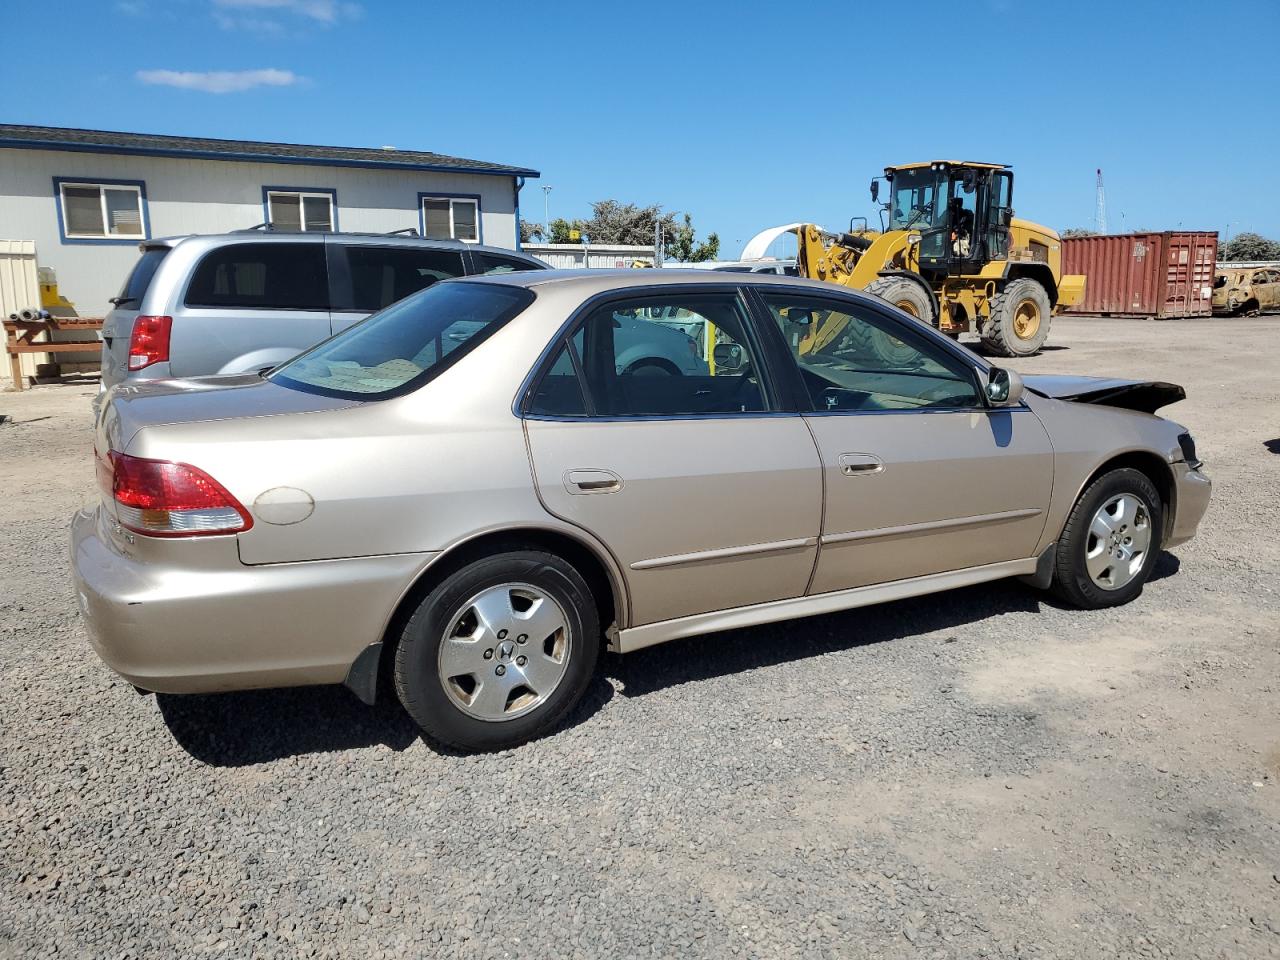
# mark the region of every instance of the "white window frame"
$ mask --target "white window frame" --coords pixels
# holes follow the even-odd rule
[[[423,236],[426,237],[426,210],[425,206],[427,202],[449,202],[449,221],[450,239],[457,240],[461,242],[477,244],[481,243],[480,200],[474,197],[460,197],[425,195],[420,198],[420,214],[422,218]],[[474,221],[475,229],[475,237],[471,239],[459,238],[456,232],[456,223],[454,213],[455,204],[471,204],[475,211]]]
[[[61,209],[64,239],[73,240],[122,240],[147,239],[146,226],[141,187],[135,184],[120,184],[67,181],[59,181],[59,203]],[[67,212],[65,191],[68,187],[86,189],[97,189],[99,193],[99,200],[104,233],[99,234],[83,234],[70,232],[70,220]],[[105,197],[106,190],[131,191],[135,194],[137,207],[139,232],[135,234],[109,233],[110,222]]]
[[[327,231],[309,231],[313,232],[335,232],[335,199],[333,194],[322,192],[287,190],[267,190],[267,206],[268,224],[275,226],[273,203],[273,199],[277,197],[297,197],[299,202],[299,219],[301,232],[308,232],[305,218],[304,201],[307,198],[325,199],[329,205],[329,225]]]

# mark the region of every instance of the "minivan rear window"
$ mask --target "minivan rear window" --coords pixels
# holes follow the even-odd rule
[[[328,282],[323,243],[247,243],[222,246],[208,254],[197,267],[188,288],[185,301],[187,306],[265,309],[329,310]]]
[[[390,398],[415,390],[442,372],[526,308],[535,296],[524,288],[466,281],[441,282],[399,301],[274,370],[267,378],[284,386],[324,395],[366,400]]]
[[[145,250],[128,276],[116,302],[118,306],[135,307],[140,305],[161,262],[169,252],[169,247],[152,247]]]

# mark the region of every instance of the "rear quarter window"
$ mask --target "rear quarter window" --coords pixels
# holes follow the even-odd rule
[[[547,269],[545,265],[515,257],[479,251],[473,251],[472,256],[474,272],[478,274],[500,274],[521,271]]]
[[[263,309],[329,310],[328,282],[323,243],[246,243],[221,247],[207,254],[194,271],[185,299],[186,306]]]

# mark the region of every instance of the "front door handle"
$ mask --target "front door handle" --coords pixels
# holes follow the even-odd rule
[[[878,473],[884,471],[884,462],[875,455],[863,453],[848,453],[840,455],[838,460],[842,474],[849,476],[863,476]]]
[[[610,493],[619,491],[622,487],[622,481],[620,477],[611,471],[600,469],[575,469],[567,472],[564,476],[564,483],[570,494],[580,494]]]

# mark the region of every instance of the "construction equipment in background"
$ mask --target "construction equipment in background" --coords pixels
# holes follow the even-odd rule
[[[1005,357],[1034,355],[1047,340],[1052,313],[1083,298],[1085,277],[1062,274],[1060,236],[1050,228],[1012,216],[1013,174],[1007,165],[961,161],[932,161],[884,168],[884,177],[871,180],[871,200],[878,203],[882,178],[890,186],[890,200],[882,206],[880,231],[863,227],[834,235],[813,224],[791,224],[761,232],[743,250],[743,259],[759,258],[782,233],[793,232],[798,236],[798,274],[870,292],[953,337],[974,329],[988,350]],[[888,363],[905,348],[887,336],[870,346]],[[817,349],[841,331],[817,328],[807,340],[807,349]]]

